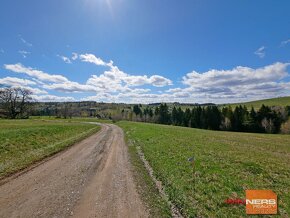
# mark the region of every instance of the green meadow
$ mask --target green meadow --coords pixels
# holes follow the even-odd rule
[[[66,122],[54,120],[55,121],[49,120],[6,120],[0,119],[0,179],[10,174],[20,170],[42,159],[62,150],[80,140],[98,131],[100,127],[95,125],[75,122]]]
[[[271,189],[278,195],[279,207],[279,215],[287,218],[290,214],[290,135],[258,134],[217,131],[213,131],[180,127],[153,124],[128,122],[123,121],[118,123],[124,130],[130,149],[136,152],[137,146],[141,148],[154,171],[154,175],[161,181],[170,200],[179,208],[183,215],[190,217],[245,217],[245,205],[229,205],[225,204],[225,200],[229,198],[245,198],[245,190],[250,189]],[[193,157],[194,161],[194,166],[187,160]],[[145,179],[147,175],[143,175]]]

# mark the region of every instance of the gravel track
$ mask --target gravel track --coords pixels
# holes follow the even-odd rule
[[[74,145],[66,151],[57,154],[48,160],[15,178],[12,178],[0,186],[0,217],[85,217],[148,217],[148,214],[137,192],[131,171],[128,156],[127,147],[124,141],[124,137],[122,129],[112,124],[101,124],[102,128],[99,132]]]

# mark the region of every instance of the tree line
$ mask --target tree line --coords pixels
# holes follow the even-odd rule
[[[270,133],[280,133],[281,124],[285,122],[290,114],[290,107],[271,107],[262,105],[260,109],[256,111],[253,107],[249,110],[246,106],[236,106],[234,109],[230,106],[220,108],[214,105],[205,107],[197,106],[191,109],[188,108],[184,110],[178,107],[169,108],[167,104],[161,104],[153,109],[150,106],[142,110],[142,105],[134,105],[132,109],[137,121],[151,122],[170,125],[215,130],[221,130],[243,132]]]
[[[18,118],[28,118],[29,115],[48,116],[55,116],[59,118],[70,118],[74,116],[96,117],[117,120],[128,120],[148,122],[171,125],[188,127],[215,130],[221,130],[242,132],[271,133],[280,133],[282,123],[285,128],[290,128],[285,123],[290,115],[290,106],[284,107],[271,107],[262,105],[260,109],[256,110],[252,107],[249,111],[246,106],[237,106],[233,108],[229,106],[221,108],[215,105],[199,106],[195,106],[191,109],[187,108],[183,110],[179,107],[174,106],[170,108],[167,104],[163,104],[152,106],[133,105],[132,107],[124,104],[107,104],[92,102],[80,102],[70,103],[66,102],[49,104],[42,108],[38,109],[32,108],[42,104],[33,103],[31,91],[21,88],[0,88],[0,117],[13,119]]]

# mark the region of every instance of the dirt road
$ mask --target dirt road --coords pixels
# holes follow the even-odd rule
[[[106,124],[102,124],[102,129],[96,134],[71,147],[71,148],[58,154],[53,158],[0,186],[0,217],[80,217],[147,217],[148,215],[135,187],[130,169],[128,158],[127,148],[124,141],[123,132],[120,128],[114,125]]]

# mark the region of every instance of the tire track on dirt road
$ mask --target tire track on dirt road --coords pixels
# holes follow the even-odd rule
[[[127,150],[122,129],[112,124],[101,124],[102,128],[99,132],[76,144],[67,150],[58,154],[54,157],[25,173],[24,173],[0,186],[0,217],[98,217],[148,217],[148,214],[137,192],[130,169]]]

